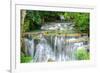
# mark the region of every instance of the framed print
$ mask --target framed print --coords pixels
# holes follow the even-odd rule
[[[44,3],[42,4],[33,3],[33,4],[29,2],[27,3],[23,1],[21,3],[12,1],[12,8],[11,13],[12,11],[11,17],[12,15],[11,22],[11,29],[12,29],[11,33],[12,38],[11,51],[11,72],[32,72],[32,71],[36,72],[40,70],[46,70],[59,69],[73,67],[79,67],[94,66],[95,64],[95,26],[94,22],[95,18],[95,8],[91,6],[82,5],[84,6],[76,5],[69,5],[55,4],[49,3],[48,5]]]

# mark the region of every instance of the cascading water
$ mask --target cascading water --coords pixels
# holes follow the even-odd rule
[[[24,39],[25,43],[25,53],[33,58],[34,54],[34,39],[30,38],[31,39],[26,38]]]
[[[54,50],[57,62],[58,61],[62,61],[63,60],[64,62],[65,59],[64,54],[65,56],[64,51],[64,44],[65,46],[64,40],[65,40],[63,36],[55,36],[54,41]]]
[[[24,39],[25,43],[25,50],[26,54],[32,57],[34,59],[31,61],[36,62],[41,62],[56,61],[65,61],[72,60],[76,60],[74,53],[77,49],[77,48],[82,47],[85,45],[83,44],[88,45],[88,43],[80,42],[82,41],[78,42],[72,42],[77,40],[82,37],[75,38],[77,37],[69,37],[62,35],[53,35],[53,36],[51,35],[47,36],[41,33],[38,40],[37,44],[36,44],[34,39],[32,38],[26,38]],[[61,24],[63,30],[64,29],[69,27],[73,27],[72,26],[62,25],[65,24],[67,23],[62,23],[64,24]],[[50,27],[50,28],[48,26],[48,29],[51,29],[51,26],[53,25],[49,25]],[[47,31],[47,28],[45,28],[47,25],[42,28],[43,29],[44,27]],[[57,27],[58,30],[60,27]],[[87,38],[89,37],[84,37]]]
[[[36,62],[41,62],[48,61],[50,59],[54,60],[53,57],[53,53],[52,49],[49,44],[48,44],[46,39],[45,39],[43,35],[40,35],[40,42],[37,44],[36,49],[35,58],[34,58]]]

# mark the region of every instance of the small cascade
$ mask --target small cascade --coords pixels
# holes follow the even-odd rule
[[[34,53],[34,39],[30,39],[26,38],[24,39],[25,43],[25,52],[27,55],[32,57],[33,59]]]
[[[59,36],[55,36],[54,43],[55,43],[54,46],[56,57],[57,61],[62,61],[62,56],[63,52],[62,54],[64,47],[64,37]]]
[[[40,42],[37,44],[36,49],[35,58],[34,58],[36,62],[41,62],[48,61],[48,60],[53,58],[53,53],[52,49],[49,44],[48,44],[46,39],[45,39],[43,35],[40,35]]]

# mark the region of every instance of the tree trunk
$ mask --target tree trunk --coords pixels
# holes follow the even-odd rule
[[[26,10],[21,10],[21,34],[23,31],[24,20],[26,15]]]
[[[22,26],[24,23],[24,19],[26,15],[26,10],[22,10],[21,13],[21,22]]]

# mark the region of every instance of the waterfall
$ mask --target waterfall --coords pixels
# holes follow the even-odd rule
[[[33,58],[34,54],[34,39],[31,39],[25,38],[24,42],[25,40],[25,53]]]
[[[35,61],[38,62],[45,62],[46,60],[46,63],[49,59],[53,59],[54,61],[53,57],[53,53],[52,49],[48,43],[47,42],[47,41],[43,35],[40,35],[40,41],[37,45],[36,48]]]
[[[38,44],[36,44],[34,39],[32,38],[33,39],[26,38],[24,39],[25,43],[25,53],[33,58],[33,62],[41,62],[56,61],[65,61],[72,60],[76,60],[75,56],[74,54],[76,50],[82,47],[84,47],[84,43],[82,42],[70,42],[73,41],[78,40],[78,38],[72,37],[58,36],[57,35],[53,36],[48,36],[50,37],[46,36],[46,37],[42,34],[40,34],[40,38],[37,43]],[[86,42],[85,45],[87,44]]]
[[[65,37],[63,36],[55,36],[54,41],[54,50],[57,62],[58,61],[65,61],[69,59],[70,58],[66,55],[66,51],[65,44],[66,46],[65,41]]]
[[[38,40],[36,37],[36,39],[31,37],[30,36],[24,39],[25,45],[25,54],[31,56],[33,58],[33,62],[41,62],[56,61],[63,61],[76,60],[75,55],[76,54],[74,54],[76,50],[80,48],[85,46],[87,49],[88,51],[89,49],[89,42],[84,42],[80,41],[76,42],[75,41],[82,39],[86,39],[89,37],[87,36],[76,36],[78,37],[72,36],[65,36],[61,34],[64,34],[66,35],[68,33],[65,33],[65,29],[66,31],[70,31],[73,30],[73,26],[72,23],[52,23],[48,25],[47,24],[42,26],[41,29],[42,30],[44,31],[42,32],[47,31],[49,34],[49,31],[51,31],[49,36],[47,33],[46,35],[42,33],[39,32],[38,36],[39,36]],[[55,34],[54,32],[54,35],[52,30],[56,30]],[[59,33],[57,32],[62,31],[61,33],[60,35]],[[62,33],[63,32],[64,30],[64,33]]]

